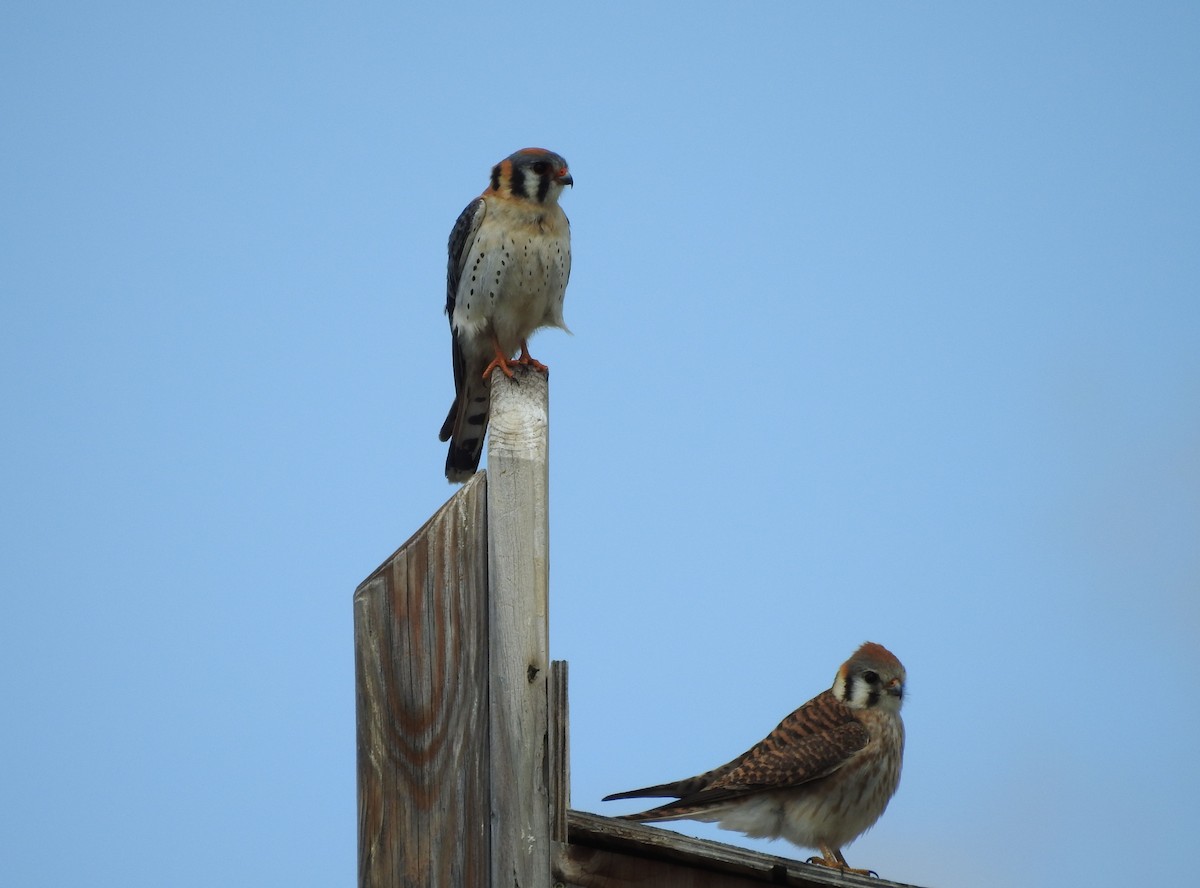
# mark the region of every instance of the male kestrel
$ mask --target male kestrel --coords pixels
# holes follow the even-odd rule
[[[838,669],[833,686],[791,713],[763,740],[731,762],[689,779],[606,796],[606,800],[646,797],[672,797],[679,800],[624,818],[636,821],[666,821],[684,819],[707,821],[752,837],[784,838],[799,846],[818,849],[822,854],[808,862],[849,870],[840,849],[870,828],[880,818],[899,783],[905,734],[900,714],[906,675],[901,662],[882,645],[867,642]]]
[[[524,148],[493,166],[489,187],[465,208],[456,221],[449,238],[446,312],[450,319],[456,397],[440,432],[440,441],[450,441],[445,473],[450,482],[466,482],[478,468],[490,409],[489,375],[496,367],[511,378],[510,361],[545,371],[546,367],[529,356],[527,340],[541,326],[567,329],[562,312],[571,263],[569,222],[557,201],[564,187],[574,184],[566,162],[560,155],[540,148]]]

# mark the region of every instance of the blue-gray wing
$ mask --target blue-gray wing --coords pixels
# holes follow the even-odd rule
[[[439,433],[439,440],[452,442],[447,460],[447,477],[456,481],[466,480],[477,466],[482,443],[482,427],[478,435],[464,441],[461,434],[456,436],[456,431],[460,431],[467,411],[468,394],[466,385],[467,361],[458,333],[454,329],[454,314],[457,295],[468,256],[486,211],[486,203],[482,197],[474,200],[462,211],[452,228],[448,242],[447,287],[446,311],[451,328],[453,373],[455,386],[455,398]],[[481,421],[486,424],[486,411]]]
[[[471,202],[461,213],[455,223],[450,234],[448,244],[447,293],[446,312],[452,324],[457,293],[466,261],[466,256],[485,214],[486,206],[485,200],[481,197]]]

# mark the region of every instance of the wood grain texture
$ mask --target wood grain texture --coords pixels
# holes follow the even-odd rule
[[[667,888],[744,888],[766,884],[790,886],[797,888],[913,888],[888,880],[847,873],[716,842],[688,837],[668,830],[578,811],[568,812],[569,845],[557,845],[553,868],[556,880],[569,888],[620,888],[651,885]]]
[[[656,888],[760,888],[764,884],[771,884],[770,880],[746,877],[701,867],[603,850],[572,845],[560,849],[561,855],[556,862],[554,874],[559,884],[571,888],[626,888],[652,886]]]
[[[360,888],[396,888],[400,886],[487,886],[490,854],[487,755],[487,569],[484,554],[486,527],[486,478],[481,473],[465,485],[419,531],[358,587],[354,597],[358,766],[359,878]]]
[[[551,661],[549,692],[549,721],[550,743],[549,766],[550,819],[551,841],[556,842],[568,842],[568,828],[567,815],[570,805],[569,707],[568,686],[568,662],[559,660]]]
[[[507,888],[550,888],[550,844],[548,756],[548,491],[547,444],[548,386],[544,374],[518,367],[514,380],[493,373],[487,471],[490,682],[489,706],[492,819],[492,885]]]

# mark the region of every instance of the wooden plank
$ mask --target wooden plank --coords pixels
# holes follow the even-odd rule
[[[487,781],[487,566],[483,556],[486,534],[486,478],[481,473],[469,482],[354,592],[358,767],[359,879],[360,888],[385,888],[488,884],[490,854]]]
[[[896,882],[831,869],[716,842],[688,837],[664,829],[578,811],[568,812],[569,844],[557,846],[554,864],[555,879],[572,888],[621,888],[653,884],[665,888],[740,888],[765,884],[791,886],[798,888],[913,888]]]
[[[572,845],[560,847],[560,855],[556,862],[554,876],[564,888],[626,888],[652,886],[659,888],[760,888],[765,883],[763,879],[750,878],[700,867]]]
[[[570,805],[569,707],[568,688],[568,665],[566,661],[557,660],[551,662],[549,693],[549,720],[550,742],[549,765],[550,819],[551,841],[563,843],[568,842],[568,824],[567,815]]]
[[[550,888],[550,839],[548,769],[548,585],[547,444],[548,388],[545,374],[517,366],[514,380],[493,372],[487,477],[490,647],[490,747],[492,814],[492,888]]]

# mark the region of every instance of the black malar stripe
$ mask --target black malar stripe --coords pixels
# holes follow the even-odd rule
[[[514,196],[524,198],[529,197],[525,183],[526,178],[524,170],[514,164],[511,171],[511,191]]]

